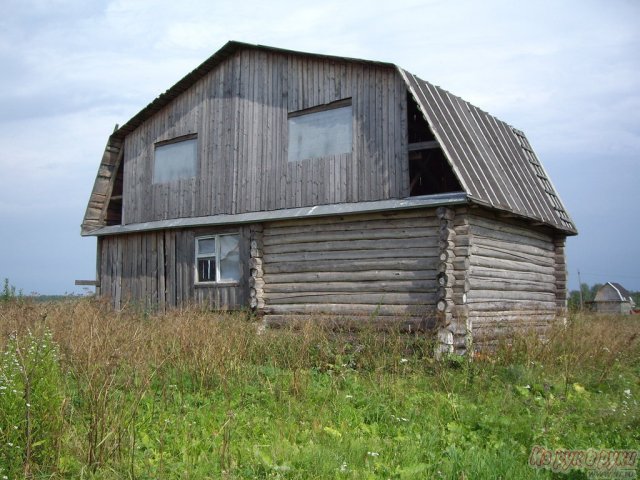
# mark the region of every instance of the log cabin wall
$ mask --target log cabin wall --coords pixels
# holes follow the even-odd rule
[[[564,239],[555,238],[551,232],[531,228],[519,222],[479,209],[475,209],[458,224],[468,223],[470,248],[465,282],[469,284],[465,308],[473,335],[473,341],[476,347],[494,343],[515,330],[534,330],[543,336],[559,310],[563,313],[566,302],[566,278],[563,247]]]
[[[406,86],[393,67],[302,56],[247,49],[228,58],[126,137],[124,159],[123,224],[178,218],[259,211],[324,204],[408,197]],[[289,163],[287,156],[288,113],[351,98],[353,118],[352,153]],[[195,178],[160,184],[152,183],[154,143],[190,134],[198,134],[198,173]]]
[[[261,301],[267,322],[276,322],[288,315],[305,314],[327,314],[335,316],[362,316],[379,320],[392,319],[403,320],[415,327],[430,328],[435,325],[435,308],[438,291],[438,271],[440,248],[439,229],[440,221],[433,209],[273,222],[265,224],[261,236],[262,247],[256,276],[260,276],[257,303]]]
[[[102,237],[99,242],[98,261],[98,275],[101,295],[109,299],[117,310],[129,305],[154,310],[198,304],[218,309],[242,308],[248,304],[248,278],[249,226],[237,226],[230,228],[207,228],[155,231]],[[239,282],[229,284],[209,285],[195,285],[195,237],[226,233],[240,233],[240,254],[241,278]]]

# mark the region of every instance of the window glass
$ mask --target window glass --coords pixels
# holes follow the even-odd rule
[[[220,281],[236,281],[240,280],[240,268],[239,245],[239,237],[236,235],[224,235],[219,237],[220,251],[219,255],[220,271]]]
[[[347,106],[304,114],[291,116],[288,121],[288,157],[289,161],[296,161],[352,152],[352,106]]]
[[[197,139],[195,138],[167,144],[155,146],[153,178],[153,184],[166,183],[177,180],[190,178],[196,176],[197,143]]]
[[[198,258],[198,273],[197,282],[216,282],[216,261],[215,257],[211,258]]]
[[[204,238],[198,240],[198,252],[200,255],[205,254],[215,254],[215,249],[216,243],[215,238]]]

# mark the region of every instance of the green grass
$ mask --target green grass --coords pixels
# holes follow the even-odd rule
[[[587,472],[575,470],[563,475],[527,466],[533,445],[570,449],[640,449],[640,323],[636,318],[574,316],[567,327],[557,327],[545,342],[524,334],[473,361],[434,361],[430,339],[387,331],[335,334],[308,322],[293,328],[257,334],[256,321],[246,314],[215,314],[190,310],[159,317],[128,312],[114,313],[92,300],[49,303],[11,302],[0,304],[0,348],[6,361],[0,374],[0,387],[12,375],[14,387],[0,395],[0,463],[0,477],[66,478],[119,479],[183,478],[384,479],[442,478],[446,479],[587,478]],[[31,430],[26,429],[25,383],[31,387]],[[42,346],[41,351],[30,349],[31,343]],[[16,358],[16,345],[23,350]]]

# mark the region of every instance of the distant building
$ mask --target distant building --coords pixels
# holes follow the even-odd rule
[[[635,303],[630,294],[624,287],[617,283],[608,282],[601,287],[598,291],[593,302],[596,312],[601,313],[615,313],[630,314],[635,305]]]

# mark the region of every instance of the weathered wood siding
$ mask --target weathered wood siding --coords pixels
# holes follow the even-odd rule
[[[359,315],[372,315],[378,317],[418,318],[432,327],[438,288],[437,271],[439,260],[439,222],[434,209],[399,212],[277,222],[266,224],[262,233],[261,285],[264,310],[268,319],[288,314],[320,313],[346,316]]]
[[[347,62],[244,49],[226,60],[125,138],[124,219],[125,224],[173,218],[238,213],[343,202],[352,202],[407,197],[409,186],[407,152],[406,86],[394,68],[355,62]],[[287,162],[287,113],[336,101],[351,97],[353,112],[353,153],[297,162]],[[159,185],[152,184],[154,143],[193,133],[198,135],[199,173],[196,178]]]
[[[564,270],[564,252],[558,249],[564,242],[557,241],[551,235],[502,218],[498,219],[492,214],[468,214],[463,222],[468,224],[470,242],[468,264],[465,275],[468,288],[466,295],[466,309],[473,333],[474,343],[481,345],[492,342],[516,329],[533,329],[543,334],[558,312],[566,303],[566,274]]]
[[[179,307],[196,303],[221,309],[238,308],[248,305],[248,253],[249,249],[248,226],[224,230],[218,229],[170,230],[102,237],[99,242],[98,263],[98,275],[101,295],[110,299],[115,308],[119,309],[127,305],[163,310],[172,307]],[[237,283],[214,286],[195,285],[195,237],[221,233],[240,233],[241,280]]]

